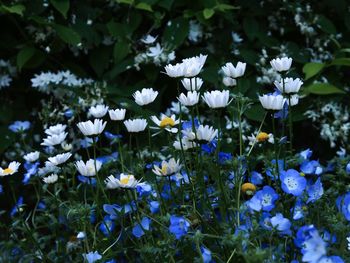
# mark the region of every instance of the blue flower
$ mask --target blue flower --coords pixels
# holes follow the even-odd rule
[[[94,142],[95,141],[91,138],[87,137],[85,138],[80,140],[80,146],[85,149],[86,148],[88,148],[92,146]],[[98,141],[98,139],[96,136],[95,140]]]
[[[326,248],[327,244],[326,243],[321,237],[316,229],[309,231],[309,233],[310,237],[303,242],[302,245],[301,253],[303,254],[302,261],[305,262],[320,262],[319,260],[324,256],[326,255]]]
[[[11,131],[16,133],[21,132],[22,132],[29,129],[31,125],[32,124],[28,121],[16,121],[8,127]]]
[[[143,217],[140,224],[138,223],[133,227],[132,232],[135,237],[139,238],[145,234],[144,230],[145,231],[148,231],[150,226],[151,220],[147,217]]]
[[[304,217],[304,209],[303,209],[305,205],[303,201],[301,200],[303,199],[298,198],[296,201],[294,208],[291,208],[291,211],[293,215],[292,215],[294,220],[298,220]]]
[[[186,130],[188,129],[192,130],[192,121],[183,121],[182,124],[182,130]],[[199,123],[198,119],[196,118],[195,117],[194,122],[195,128],[198,128],[200,124]]]
[[[306,187],[307,183],[306,179],[302,176],[301,176],[299,172],[293,169],[289,169],[289,170],[281,172],[280,179],[282,184],[282,188],[284,192],[291,194],[295,196],[299,196],[302,194]]]
[[[176,239],[180,239],[181,237],[187,233],[190,226],[190,223],[183,217],[171,216],[170,218],[170,222],[169,231],[176,236]]]
[[[212,259],[211,251],[206,248],[203,246],[201,246],[200,251],[201,249],[203,263],[210,263]]]
[[[299,153],[300,155],[304,160],[308,160],[311,156],[313,152],[309,148]]]
[[[90,252],[86,254],[85,253],[83,254],[82,255],[85,260],[89,263],[92,263],[97,261],[101,259],[103,257],[96,251],[94,252]]]
[[[103,210],[109,215],[112,220],[114,220],[118,218],[119,216],[124,214],[125,215],[133,211],[133,209],[136,209],[135,204],[132,204],[133,207],[132,208],[130,204],[127,204],[123,206],[121,206],[117,204],[111,204],[113,205],[108,204],[104,204],[103,206]]]
[[[116,139],[118,139],[122,138],[122,135],[118,134],[113,134],[107,131],[105,131],[104,134],[106,138],[112,141]]]
[[[322,197],[322,196],[324,192],[322,184],[320,178],[318,178],[316,182],[312,185],[308,186],[307,191],[309,197],[306,203],[313,203]]]
[[[118,152],[115,152],[110,155],[100,156],[96,158],[99,161],[103,164],[114,161],[118,159],[118,154],[119,156]]]
[[[262,174],[259,173],[255,171],[254,170],[251,174],[250,182],[254,184],[255,185],[261,185],[263,182],[263,178]]]
[[[346,220],[350,221],[350,192],[349,192],[345,195],[337,198],[337,206],[338,208],[342,213],[346,219]]]
[[[338,256],[334,256],[326,257],[327,256],[323,257],[317,262],[320,263],[344,263],[344,261]]]
[[[219,158],[219,164],[225,164],[227,162],[232,160],[232,155],[231,153],[219,152],[218,156]]]
[[[67,118],[69,118],[73,117],[74,113],[74,111],[70,109],[68,109],[64,112],[64,116]]]
[[[261,211],[261,210],[269,212],[270,211],[275,207],[275,202],[279,197],[279,196],[272,187],[268,186],[264,186],[262,190],[257,191],[253,197],[248,201],[247,202],[248,207],[253,210],[257,211]]]
[[[153,215],[154,214],[159,212],[160,204],[158,201],[150,201],[149,204],[150,211]]]
[[[16,205],[12,208],[10,213],[11,217],[15,216],[20,210],[20,209],[23,204],[23,198],[24,197],[20,196],[17,201]]]
[[[95,178],[85,177],[87,176],[78,175],[77,177],[80,182],[85,184],[89,184],[93,186],[96,186],[96,180]]]
[[[276,160],[272,160],[271,162],[271,166],[273,166],[266,169],[266,175],[267,175],[273,179],[274,181],[277,177],[276,173],[275,175]],[[279,159],[277,163],[278,163],[278,167],[280,174],[283,170],[284,172],[284,161],[280,159]]]
[[[136,188],[137,191],[140,197],[144,196],[148,196],[152,192],[152,188],[150,184],[144,183],[139,183]]]
[[[108,216],[105,216],[99,227],[100,231],[106,236],[109,236],[113,231],[115,228],[115,224],[113,220],[112,220],[110,215],[106,215]]]
[[[317,229],[312,225],[306,225],[301,227],[300,227],[297,232],[296,236],[294,240],[294,244],[299,248],[302,248],[304,241],[310,238],[312,238],[311,237],[310,233]]]
[[[201,147],[202,152],[204,153],[211,154],[215,152],[216,150],[217,144],[216,140],[212,140],[212,141],[206,144],[202,144]]]
[[[320,175],[323,171],[323,170],[318,161],[313,160],[311,161],[305,161],[301,164],[300,169],[304,174],[313,174]]]
[[[346,166],[346,173],[349,174],[350,174],[350,161]]]
[[[280,213],[278,213],[273,217],[272,217],[270,221],[273,228],[275,228],[281,234],[286,235],[290,235],[291,233],[290,226],[291,228],[291,223],[289,220],[289,219],[282,217],[284,216]]]
[[[30,162],[26,162],[24,165],[24,167],[26,171],[25,175],[24,173],[24,179],[23,177],[22,183],[26,185],[29,181],[31,177],[37,173],[39,164],[40,164],[39,162],[31,163]]]

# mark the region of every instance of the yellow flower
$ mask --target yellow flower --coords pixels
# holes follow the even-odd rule
[[[256,140],[259,142],[264,142],[269,139],[269,134],[268,134],[265,132],[261,132],[256,136]]]
[[[253,195],[256,190],[256,186],[254,184],[250,183],[244,183],[241,188],[242,192],[248,195]]]

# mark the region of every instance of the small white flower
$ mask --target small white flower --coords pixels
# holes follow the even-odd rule
[[[188,91],[186,96],[184,93],[181,93],[178,99],[181,104],[185,106],[192,106],[198,103],[199,99],[199,96],[200,94],[196,92],[198,91]]]
[[[70,144],[64,142],[60,144],[62,145],[61,146],[64,151],[69,151],[74,147],[72,146],[74,145]]]
[[[196,144],[195,142],[190,140],[186,137],[183,137],[180,143],[180,140],[178,140],[173,143],[173,147],[177,150],[183,150],[185,151],[189,149],[194,148],[197,146],[197,142]],[[182,147],[181,145],[182,142]]]
[[[173,127],[178,124],[179,124],[179,120],[176,120],[176,118],[175,114],[174,114],[169,117],[163,114],[162,113],[160,118],[159,120],[156,116],[152,116],[150,117],[153,122],[159,127],[157,127],[158,129],[160,128],[164,129],[172,133],[177,133],[178,129]]]
[[[264,108],[268,110],[279,110],[283,109],[284,104],[286,100],[284,99],[282,95],[262,95],[264,96],[259,96],[259,99],[263,107]]]
[[[88,115],[91,115],[96,118],[101,118],[106,115],[106,114],[108,110],[108,106],[106,106],[102,104],[94,106],[91,106],[88,112]]]
[[[204,96],[202,96],[203,99],[210,108],[221,108],[226,107],[229,103],[229,92],[228,90],[218,91],[220,90],[215,90],[213,91],[204,93]]]
[[[148,52],[145,54],[150,57],[155,57],[155,58],[159,56],[163,53],[163,48],[159,45],[161,44],[157,43],[156,46],[152,47],[149,47]]]
[[[58,135],[64,132],[65,132],[66,127],[67,127],[66,125],[58,124],[57,125],[51,126],[47,129],[45,131],[46,134],[51,136],[54,135]]]
[[[35,152],[31,152],[23,156],[24,159],[28,162],[34,162],[38,160],[39,158],[40,153],[37,151],[33,151]]]
[[[147,125],[147,120],[145,119],[132,119],[134,120],[129,119],[129,120],[124,121],[124,125],[125,125],[129,133],[130,132],[139,132],[144,131]]]
[[[85,239],[86,235],[86,233],[81,231],[81,232],[78,233],[76,237],[79,239]]]
[[[95,176],[97,172],[101,169],[102,164],[103,163],[97,160],[95,161],[94,159],[90,159],[85,163],[81,160],[77,161],[75,164],[76,167],[78,171],[81,175],[89,177],[94,176]],[[96,169],[95,167],[96,164]]]
[[[227,63],[221,68],[225,76],[228,77],[235,78],[233,79],[240,77],[244,75],[246,68],[246,63],[238,62],[236,67],[231,63]]]
[[[65,163],[72,155],[71,153],[62,153],[64,154],[59,154],[53,157],[48,158],[48,161],[52,164],[57,166],[58,165]]]
[[[170,77],[176,78],[181,77],[183,77],[184,73],[183,74],[184,68],[184,64],[182,63],[178,63],[174,65],[169,64],[166,66],[165,67],[166,74]]]
[[[210,142],[218,135],[218,130],[213,128],[214,127],[209,127],[208,125],[202,126],[204,125],[201,125],[196,129],[197,139],[200,141],[204,140]]]
[[[148,88],[150,89],[144,88],[140,91],[136,91],[133,95],[134,98],[136,103],[141,106],[146,105],[153,102],[156,98],[158,94],[158,91],[154,91],[153,88]]]
[[[81,132],[86,136],[97,135],[102,133],[107,123],[108,122],[103,122],[103,120],[99,119],[95,119],[93,123],[91,120],[85,122],[81,122],[77,124],[78,127]]]
[[[114,121],[119,121],[124,120],[126,112],[126,109],[116,109],[114,110],[109,110],[109,115],[111,120]]]
[[[234,79],[230,77],[224,77],[222,81],[224,85],[228,87],[235,86],[237,85],[237,81]]]
[[[106,186],[108,189],[125,188],[134,188],[139,184],[141,180],[139,181],[135,179],[134,175],[128,174],[128,175],[121,173],[119,179],[116,178],[112,175],[111,175],[105,180]]]
[[[299,95],[295,94],[296,95],[292,95],[290,98],[290,106],[294,106],[298,104],[299,102]],[[289,99],[288,99],[286,101],[289,105]]]
[[[44,183],[48,184],[52,184],[56,182],[57,182],[58,178],[58,175],[56,174],[52,174],[48,176],[43,178],[42,181],[43,179]]]
[[[156,175],[163,176],[168,176],[173,175],[180,172],[181,168],[181,165],[179,164],[179,160],[174,160],[176,159],[172,158],[167,161],[163,160],[160,166],[154,165],[152,170]]]
[[[153,36],[149,34],[145,36],[140,40],[144,43],[147,44],[151,44],[155,42],[158,36],[153,37]]]
[[[17,172],[19,168],[20,165],[22,165],[18,162],[14,161],[10,163],[8,167],[4,169],[0,167],[0,176],[4,176],[11,175]]]
[[[206,60],[207,56],[208,55],[204,55],[200,54],[199,56],[191,57],[192,58],[183,59],[182,63],[183,65],[183,76],[186,77],[194,77],[198,75],[202,69]]]
[[[292,58],[284,57],[282,58],[277,58],[270,61],[270,63],[273,69],[279,72],[284,71],[288,71],[290,69],[292,62]]]
[[[279,82],[277,81],[274,82],[275,86],[277,87],[280,92],[288,94],[291,93],[297,93],[300,89],[303,84],[303,82],[298,78],[295,79],[291,78],[286,78],[283,80],[282,78]],[[283,81],[284,83],[284,89],[283,86]]]
[[[350,235],[348,238],[347,236],[348,246],[347,248],[350,252]]]
[[[54,134],[45,138],[41,144],[41,145],[46,146],[54,146],[60,144],[65,140],[68,133],[64,132],[66,133]]]
[[[182,131],[183,135],[190,141],[193,141],[197,139],[199,141],[205,141],[210,142],[215,139],[215,138],[218,134],[218,130],[211,127],[207,125],[203,126],[204,125],[200,125],[196,130],[196,133],[194,133],[191,129],[185,130]]]
[[[182,80],[181,81],[183,85],[186,90],[191,91],[197,90],[198,91],[201,87],[203,83],[203,80],[201,78],[195,77],[197,78],[185,78]]]

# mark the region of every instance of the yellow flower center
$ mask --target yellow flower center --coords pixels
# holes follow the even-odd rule
[[[259,142],[263,142],[269,139],[269,135],[268,134],[264,132],[260,132],[256,137],[257,141]]]
[[[14,172],[11,168],[7,168],[3,170],[3,173],[6,174],[10,174]]]
[[[168,117],[164,117],[161,121],[159,125],[162,129],[163,128],[167,126],[171,126],[172,128],[175,124],[175,122],[172,118]]]
[[[256,190],[256,186],[254,184],[250,183],[244,183],[241,188],[242,192],[248,195],[253,195]]]
[[[132,175],[127,175],[129,176],[125,177],[119,181],[124,185],[127,185],[131,176]]]
[[[165,164],[163,164],[161,170],[162,174],[165,175],[167,174],[167,165]]]

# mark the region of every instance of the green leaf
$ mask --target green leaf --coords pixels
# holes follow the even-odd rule
[[[112,49],[111,48],[99,47],[101,48],[96,48],[91,52],[89,56],[89,60],[90,64],[98,76],[99,77],[101,77],[105,70],[108,66],[110,61],[110,57],[112,52]]]
[[[207,8],[203,10],[203,15],[205,19],[209,19],[213,16],[215,12],[214,9]]]
[[[318,63],[313,62],[305,64],[302,70],[305,75],[305,80],[307,80],[319,73],[325,66],[326,65],[322,63]]]
[[[350,58],[336,58],[338,59],[334,59],[331,63],[330,65],[335,65],[346,66],[350,66]]]
[[[20,71],[24,65],[33,57],[36,51],[36,49],[32,47],[23,47],[25,48],[21,49],[17,55],[17,66]]]
[[[129,44],[125,42],[119,42],[114,45],[113,54],[115,63],[122,61],[128,54],[130,49]]]
[[[17,14],[21,16],[23,16],[23,12],[25,11],[25,6],[20,4],[16,4],[18,5],[9,6],[1,5],[0,8],[0,12],[9,13]]]
[[[252,40],[258,35],[259,29],[259,25],[257,21],[253,18],[248,17],[244,19],[243,23],[243,27],[246,34],[250,40]]]
[[[264,117],[266,112],[259,103],[252,106],[244,112],[244,115],[249,119],[255,121],[262,121]]]
[[[145,10],[146,11],[153,12],[153,10],[151,6],[149,4],[145,3],[144,4],[143,2],[138,4],[134,7],[137,9]]]
[[[319,95],[323,95],[340,94],[344,94],[345,92],[335,86],[328,83],[317,83],[313,84],[304,88],[303,90],[304,92]]]
[[[122,3],[132,5],[134,2],[134,0],[115,0],[119,3]]]
[[[163,41],[167,43],[165,44],[171,45],[171,48],[175,48],[182,44],[187,37],[188,35],[189,28],[189,24],[188,20],[182,17],[179,17],[175,19],[170,21],[164,31],[163,36]]]
[[[219,4],[215,6],[215,9],[220,11],[225,12],[226,10],[230,10],[239,9],[239,7],[237,7],[227,4]]]
[[[54,27],[58,35],[65,43],[75,45],[79,44],[81,42],[81,38],[79,34],[71,28],[64,26],[56,24],[52,27]]]
[[[332,22],[331,20],[330,20],[326,17],[322,15],[321,14],[318,18],[318,21],[317,21],[322,30],[327,33],[332,34],[336,34],[336,28]]]
[[[51,4],[64,16],[65,19],[67,17],[67,13],[69,9],[70,5],[70,1],[68,0],[50,0]]]

